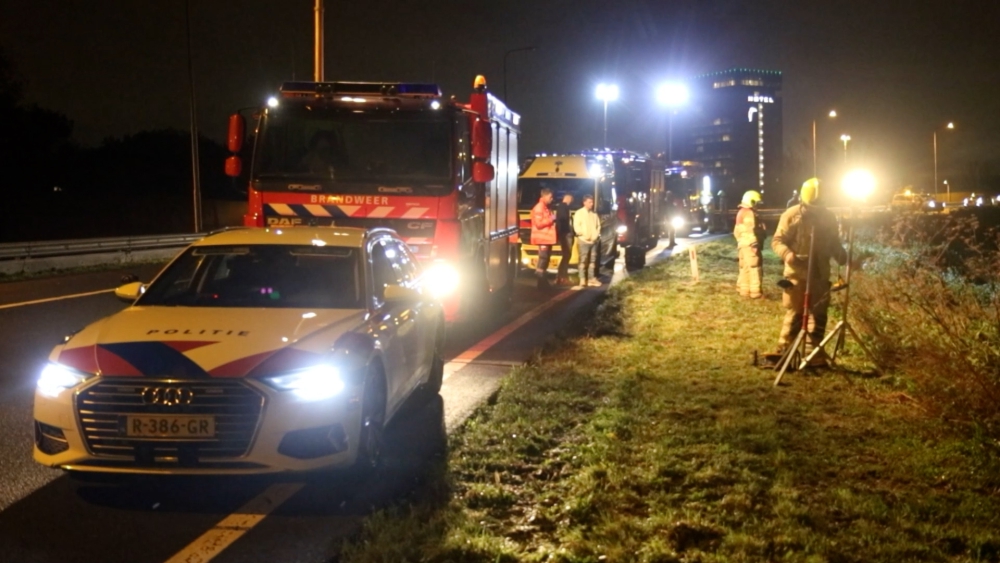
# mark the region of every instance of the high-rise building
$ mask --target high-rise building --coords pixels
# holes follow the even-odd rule
[[[737,204],[746,190],[755,189],[763,194],[765,204],[784,204],[787,197],[781,188],[783,160],[782,121],[782,76],[780,71],[736,68],[697,76],[688,84],[691,93],[689,105],[676,114],[673,135],[674,159],[700,162],[711,179],[713,193],[723,192],[726,204],[731,208]]]

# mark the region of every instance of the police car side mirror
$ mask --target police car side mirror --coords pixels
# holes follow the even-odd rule
[[[416,290],[406,287],[398,285],[389,285],[385,288],[384,295],[384,300],[388,303],[411,303],[419,301],[422,295]]]
[[[120,300],[131,304],[141,295],[145,292],[145,287],[143,283],[139,281],[135,281],[127,283],[116,288],[114,292],[116,297]]]

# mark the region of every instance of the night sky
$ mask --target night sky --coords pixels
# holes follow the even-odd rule
[[[1000,6],[997,0],[904,1],[900,0],[692,0],[670,1],[469,0],[365,1],[327,0],[327,80],[437,81],[447,93],[466,99],[475,74],[486,74],[495,95],[502,91],[502,63],[505,50],[531,45],[539,50],[512,54],[508,60],[508,99],[523,116],[522,156],[541,151],[566,151],[600,144],[603,108],[593,95],[597,82],[614,81],[621,85],[622,98],[609,108],[609,145],[651,151],[663,150],[666,143],[666,113],[654,103],[654,89],[660,81],[735,67],[774,69],[784,72],[785,149],[792,159],[809,160],[810,121],[820,118],[820,146],[827,159],[842,156],[841,133],[851,134],[851,162],[871,167],[889,185],[931,181],[932,130],[952,119],[958,129],[938,135],[942,178],[1000,159]],[[75,123],[75,139],[86,145],[147,128],[187,128],[188,112],[184,10],[183,0],[0,0],[0,44],[24,82],[27,101],[67,114]],[[312,78],[312,0],[191,0],[193,42],[199,125],[204,134],[222,141],[227,115],[234,109],[261,103],[283,80]],[[835,123],[823,117],[833,107],[842,115]]]

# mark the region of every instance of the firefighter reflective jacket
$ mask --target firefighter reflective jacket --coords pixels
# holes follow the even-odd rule
[[[830,260],[834,258],[840,265],[846,263],[846,252],[840,241],[836,218],[833,213],[821,205],[809,205],[799,204],[787,209],[781,216],[772,241],[772,249],[785,262],[784,277],[801,281],[806,279],[810,246],[810,231],[815,228],[815,237],[813,263],[813,280],[830,280]],[[790,252],[794,252],[797,259],[790,264],[785,260]]]
[[[537,245],[556,245],[557,239],[554,214],[549,209],[545,202],[539,201],[532,210],[531,215],[531,237],[530,244]]]
[[[761,221],[755,209],[741,204],[736,217],[736,224],[734,230],[734,235],[737,241],[739,248],[750,247],[756,244],[759,246],[763,243],[766,236],[765,227]]]

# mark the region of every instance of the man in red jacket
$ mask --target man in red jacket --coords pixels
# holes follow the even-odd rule
[[[538,246],[538,259],[536,269],[538,288],[545,288],[549,286],[546,276],[550,258],[551,247],[557,242],[557,238],[554,213],[548,208],[553,199],[552,190],[542,187],[538,203],[533,208],[531,214],[531,231],[530,244]]]

